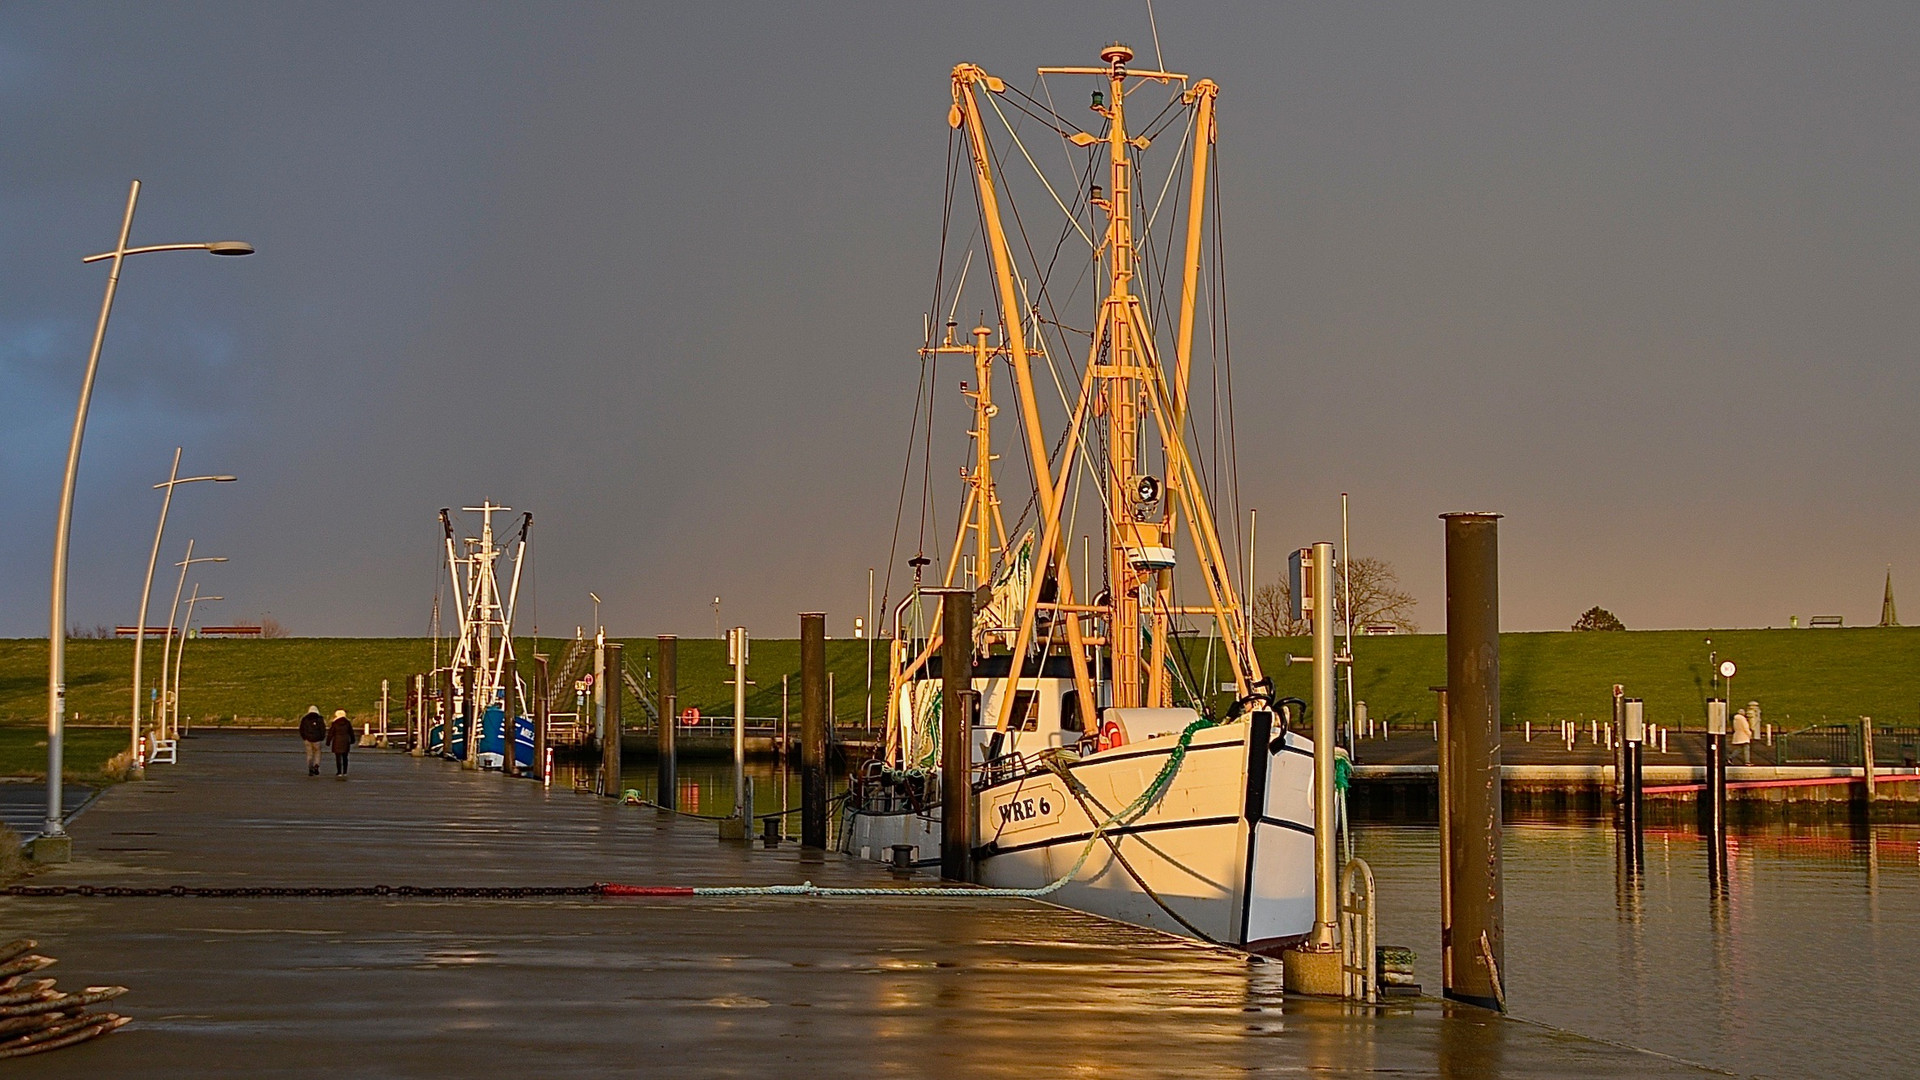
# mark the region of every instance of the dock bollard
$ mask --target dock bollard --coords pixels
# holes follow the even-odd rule
[[[801,774],[802,821],[801,842],[803,847],[823,849],[827,846],[826,806],[827,802],[826,743],[825,613],[802,613],[801,624],[802,769]]]
[[[1440,777],[1446,814],[1447,897],[1443,905],[1444,991],[1446,998],[1504,1011],[1504,933],[1501,846],[1501,758],[1499,708],[1499,630],[1497,513],[1458,513],[1445,515],[1445,537],[1448,704],[1444,763]]]
[[[659,705],[659,721],[657,735],[657,754],[656,803],[669,810],[677,810],[677,776],[676,725],[678,716],[677,693],[677,636],[661,634],[658,639],[659,657],[657,701]]]

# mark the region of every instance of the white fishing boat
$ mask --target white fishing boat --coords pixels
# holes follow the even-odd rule
[[[953,69],[945,233],[926,340],[915,438],[933,455],[933,397],[941,357],[968,358],[969,453],[952,547],[911,558],[913,578],[893,616],[885,751],[854,780],[841,831],[845,851],[879,860],[935,864],[941,846],[942,596],[973,597],[970,686],[972,874],[981,885],[1041,891],[1059,904],[1266,953],[1301,940],[1315,927],[1313,744],[1286,727],[1253,648],[1243,560],[1230,554],[1215,512],[1232,499],[1232,406],[1221,392],[1196,409],[1188,386],[1202,370],[1218,392],[1230,388],[1214,155],[1216,84],[1171,71],[1133,69],[1134,51],[1117,42],[1100,51],[1100,66],[1039,68],[1030,93],[969,63]],[[1010,385],[1030,495],[1010,530],[1004,518],[993,443],[997,388]],[[980,325],[959,341],[956,318],[976,252],[991,273]],[[1054,105],[1064,83],[1082,101],[1092,101],[1076,120]],[[956,209],[976,208],[978,229],[953,228]],[[1066,161],[1067,172],[1050,174],[1040,161]],[[921,461],[928,504],[938,497]],[[1022,211],[1022,189],[1041,209]],[[1076,569],[1072,540],[1084,534]],[[1143,107],[1152,120],[1128,126]]]

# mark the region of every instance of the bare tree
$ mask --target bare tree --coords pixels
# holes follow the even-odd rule
[[[1354,611],[1353,625],[1357,629],[1372,625],[1391,624],[1408,633],[1418,632],[1418,625],[1412,616],[1416,598],[1399,587],[1398,574],[1387,560],[1371,557],[1353,559],[1345,571],[1350,577]],[[1256,587],[1253,602],[1253,625],[1256,636],[1295,636],[1310,632],[1310,620],[1293,618],[1290,583],[1283,579]],[[1345,626],[1345,592],[1340,574],[1336,572],[1333,611],[1337,626]]]
[[[1291,612],[1292,607],[1290,587],[1287,581],[1258,585],[1253,596],[1252,613],[1253,631],[1256,636],[1296,636],[1308,632],[1305,619],[1295,619]]]
[[[1351,560],[1345,572],[1350,577],[1353,608],[1353,625],[1357,628],[1373,625],[1392,624],[1407,633],[1418,633],[1419,626],[1412,616],[1416,601],[1413,595],[1400,588],[1398,574],[1388,561],[1374,557],[1362,557]],[[1340,576],[1337,571],[1335,585],[1335,613],[1344,623],[1344,593]]]
[[[288,632],[280,622],[268,614],[261,618],[261,637],[271,639],[284,638],[288,636]]]

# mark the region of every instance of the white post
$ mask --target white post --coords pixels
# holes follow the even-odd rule
[[[876,632],[874,621],[874,600],[875,570],[869,567],[869,585],[864,630],[866,642],[866,669],[865,726],[870,736],[872,729],[873,697],[873,642]]]
[[[745,825],[752,817],[752,808],[748,800],[744,767],[744,742],[748,653],[748,634],[745,627],[734,627],[728,636],[729,658],[734,670],[734,712],[733,735],[734,788],[736,799],[736,811]]]
[[[1313,544],[1314,601],[1312,643],[1314,774],[1315,918],[1310,941],[1317,952],[1337,948],[1338,932],[1335,757],[1335,660],[1333,642],[1335,628],[1331,603],[1334,550],[1332,544],[1321,542]]]

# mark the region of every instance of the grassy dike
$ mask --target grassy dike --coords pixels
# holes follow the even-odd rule
[[[1615,681],[1646,701],[1649,721],[1698,726],[1710,685],[1709,650],[1739,663],[1734,698],[1762,701],[1767,720],[1789,728],[1868,715],[1892,722],[1920,722],[1920,628],[1833,630],[1764,630],[1506,634],[1502,638],[1502,700],[1509,724],[1604,717]],[[398,700],[405,675],[431,665],[432,645],[424,639],[299,638],[261,641],[195,640],[188,645],[183,684],[184,711],[197,722],[290,723],[308,703],[371,718],[382,678],[390,678]],[[1445,680],[1445,641],[1439,634],[1358,639],[1356,689],[1374,716],[1396,723],[1425,723],[1435,713],[1429,688]],[[19,772],[44,736],[46,642],[42,639],[0,640],[0,773]],[[131,642],[76,640],[69,645],[69,718],[76,729],[127,723]],[[679,642],[681,704],[730,715],[732,695],[723,641],[686,638]],[[792,676],[793,709],[798,709],[798,642],[792,638],[752,642],[748,710],[753,716],[779,715],[782,674]],[[826,650],[835,685],[835,714],[844,724],[865,716],[865,642],[835,639]],[[1308,652],[1305,638],[1259,641],[1259,656],[1283,693],[1308,697],[1308,670],[1284,665],[1283,656]],[[93,769],[90,746],[118,747],[111,736],[75,733],[74,769]],[[653,671],[656,642],[625,638],[627,662],[636,671]],[[569,642],[543,638],[537,645],[558,664]],[[1204,663],[1205,641],[1188,643],[1196,676]],[[884,643],[875,643],[875,671],[884,672]],[[158,649],[150,644],[148,664],[157,679]],[[523,659],[536,650],[529,638],[518,643]]]

